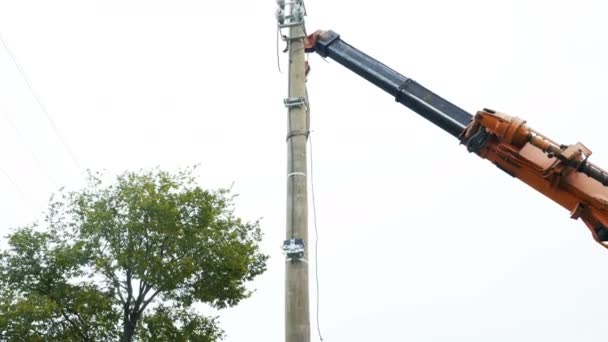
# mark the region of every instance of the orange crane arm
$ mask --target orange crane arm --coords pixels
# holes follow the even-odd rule
[[[510,175],[519,179],[570,211],[573,219],[581,219],[590,230],[594,239],[608,249],[608,188],[604,184],[580,171],[588,162],[591,151],[579,142],[573,145],[560,145],[543,135],[527,126],[524,120],[490,110],[485,109],[476,114],[472,122],[464,131],[461,138],[469,150],[490,161]],[[598,171],[604,171],[592,165]]]
[[[317,31],[308,37],[305,46],[307,52],[316,52],[322,56],[331,58],[395,97],[396,101],[416,112],[466,145],[468,150],[490,161],[510,175],[519,179],[570,211],[572,219],[580,218],[587,225],[596,241],[608,249],[608,173],[588,161],[591,151],[580,143],[572,145],[560,145],[527,126],[524,120],[486,109],[472,115],[424,87],[413,80],[404,76],[341,40],[339,35],[332,31]]]

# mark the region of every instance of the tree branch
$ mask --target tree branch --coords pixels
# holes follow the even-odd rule
[[[75,329],[78,334],[83,340],[84,341],[90,341],[90,338],[84,334],[84,333],[80,328],[73,320],[69,318],[68,314],[64,311],[66,310],[56,301],[58,305],[59,304],[60,308],[61,314],[68,323]]]
[[[127,315],[129,311],[131,304],[132,299],[133,301],[132,281],[132,275],[130,270],[126,270],[126,279],[125,284],[127,292],[127,299],[125,302],[124,307],[125,311],[125,315]]]
[[[145,287],[145,283],[146,284],[143,279],[139,279],[139,292],[137,293],[141,294],[143,291]]]
[[[53,295],[50,288],[45,289],[40,291],[44,294],[58,306],[61,314],[64,319],[73,327],[81,338],[85,341],[90,341],[90,339],[83,331],[79,325],[70,318],[67,312],[67,308],[60,301],[55,295]],[[69,310],[77,317],[81,324],[82,328],[86,328],[86,325],[82,319],[75,310]]]
[[[159,289],[153,293],[152,296],[143,302],[143,305],[140,310],[140,313],[142,313],[153,300],[158,294],[162,292],[162,289]]]
[[[106,270],[102,272],[111,282],[112,286],[115,290],[118,295],[121,304],[125,305],[125,300],[122,294],[121,289],[126,288],[121,285],[115,273],[112,272],[108,270]]]

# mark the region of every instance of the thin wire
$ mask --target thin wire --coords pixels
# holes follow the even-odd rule
[[[58,128],[54,120],[51,116],[48,110],[47,110],[40,97],[35,91],[31,83],[24,70],[21,66],[16,57],[10,49],[7,44],[3,37],[2,33],[0,33],[0,41],[25,82],[31,94],[38,104],[42,112],[45,116],[56,136],[57,136],[61,143],[68,153],[69,156],[79,171],[82,171],[80,164],[69,146],[67,142],[63,137]]]
[[[317,331],[319,336],[320,342],[324,340],[321,333],[320,324],[319,313],[320,311],[319,306],[320,300],[319,287],[319,275],[318,270],[319,266],[318,257],[318,248],[319,238],[317,222],[316,206],[315,199],[313,163],[313,152],[312,135],[312,131],[310,131],[308,140],[310,153],[309,152],[310,168],[310,179],[312,200],[313,214],[313,222],[315,233],[315,269],[316,291],[316,321]]]
[[[34,214],[38,210],[36,210],[32,200],[27,196],[23,190],[18,184],[10,175],[8,172],[7,172],[2,168],[0,168],[0,173],[2,173],[9,181],[15,188],[20,195],[24,203],[31,209]]]
[[[290,212],[291,220],[291,229],[290,238],[295,238],[295,217],[294,219],[295,209],[294,207],[295,203],[295,197],[294,193],[295,183],[295,177],[290,177],[291,179],[291,213]],[[294,152],[293,143],[293,137],[292,135],[289,139],[290,157],[289,161],[290,165],[289,173],[295,172],[294,168],[295,168],[293,157]],[[293,129],[292,124],[291,116],[291,112],[292,111],[288,110],[288,118],[289,134],[291,135]],[[291,82],[288,82],[288,96],[291,96]],[[291,50],[291,41],[288,41],[288,46]]]
[[[294,192],[295,184],[295,177],[290,177],[291,179],[291,207],[291,214],[290,212],[291,220],[291,229],[290,238],[295,238],[295,207],[294,209],[295,201],[295,196]],[[290,173],[294,172],[293,141],[293,137],[289,138],[290,152]],[[289,112],[289,121],[290,133],[292,129],[291,126],[291,115]]]
[[[279,73],[283,73],[283,71],[281,69],[280,61],[279,44],[281,33],[280,29],[281,28],[277,27],[276,47],[276,49],[277,65]]]
[[[303,23],[301,26],[302,33],[303,33],[305,37],[309,37],[308,36],[305,24]]]
[[[302,30],[304,34],[305,35],[303,36],[308,37],[308,35],[306,31],[306,27],[304,23],[302,26]],[[309,60],[309,53],[305,53],[305,61],[308,62]],[[306,38],[305,39],[305,43],[306,42]]]
[[[19,138],[23,141],[27,149],[30,153],[33,159],[42,173],[44,173],[52,185],[56,188],[58,188],[57,184],[53,177],[47,172],[43,171],[44,168],[40,160],[37,155],[32,148],[14,122],[9,115],[3,112],[5,118],[9,123],[16,133]]]

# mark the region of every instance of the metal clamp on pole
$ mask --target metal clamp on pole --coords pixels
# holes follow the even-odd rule
[[[284,102],[285,107],[289,108],[298,107],[302,106],[307,107],[307,102],[305,98],[303,97],[288,97],[290,98],[285,98],[283,102]]]
[[[282,248],[283,253],[287,256],[288,259],[297,260],[301,260],[304,256],[304,247],[305,247],[303,239],[299,238],[293,238],[284,241]]]
[[[295,131],[291,131],[287,134],[286,139],[287,141],[291,138],[295,136],[305,136],[307,139],[311,131],[296,130]],[[297,173],[292,173],[287,176],[296,174]],[[306,174],[301,173],[304,175]]]

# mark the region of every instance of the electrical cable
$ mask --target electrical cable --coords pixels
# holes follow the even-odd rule
[[[16,133],[19,138],[23,141],[27,149],[30,153],[32,158],[35,162],[41,172],[45,174],[49,181],[55,188],[59,188],[58,184],[52,176],[47,172],[43,172],[44,168],[40,160],[32,147],[27,142],[27,141],[12,119],[4,112],[2,112],[5,118]]]
[[[20,195],[24,203],[31,209],[33,214],[35,214],[37,210],[36,210],[34,205],[33,202],[29,196],[27,196],[23,190],[18,184],[10,175],[10,174],[0,167],[0,173],[2,173],[15,188]]]
[[[291,214],[290,212],[291,220],[291,232],[290,237],[291,239],[295,238],[295,224],[294,226],[295,221],[294,216],[295,210],[294,206],[295,202],[293,193],[295,185],[295,177],[290,177],[291,191],[292,194],[291,199]],[[287,139],[289,140],[290,156],[290,161],[289,159],[290,166],[289,173],[293,173],[295,168],[294,164],[293,155],[294,150],[293,147],[293,136]],[[291,134],[293,130],[291,116],[291,111],[288,111],[288,120],[289,134]],[[291,94],[291,85],[289,82],[288,87],[288,96],[292,95]],[[288,43],[289,48],[291,48],[291,40]]]
[[[51,127],[53,131],[67,152],[70,158],[74,164],[77,168],[79,172],[82,172],[82,169],[75,155],[65,139],[64,139],[57,126],[54,120],[51,116],[48,110],[47,110],[40,97],[35,91],[31,83],[24,70],[21,66],[16,57],[10,49],[7,44],[1,32],[0,33],[0,43],[1,43],[19,72],[27,86],[31,94],[35,100],[38,104],[42,112],[45,116]]]
[[[277,28],[276,47],[277,66],[278,68],[279,73],[283,73],[281,69],[280,56],[279,49],[279,45],[281,34],[280,28],[278,26]]]
[[[320,324],[319,312],[320,312],[319,306],[320,300],[319,287],[320,289],[319,280],[319,275],[318,271],[319,267],[318,254],[318,248],[319,238],[317,221],[316,206],[315,197],[314,182],[313,155],[312,132],[314,131],[309,131],[309,135],[308,140],[310,153],[309,154],[310,172],[309,170],[310,178],[310,182],[312,202],[313,212],[313,224],[315,232],[315,269],[316,291],[316,322],[317,330],[319,337],[320,341],[324,341],[321,331]]]

